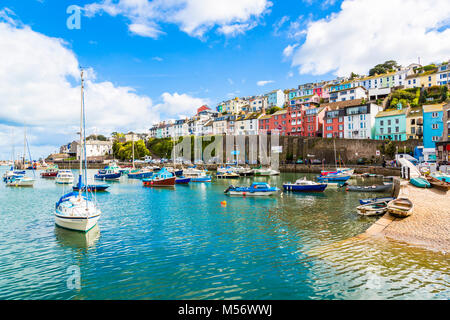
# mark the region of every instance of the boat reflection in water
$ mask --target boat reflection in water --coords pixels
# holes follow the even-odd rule
[[[87,232],[78,232],[62,228],[55,225],[55,233],[56,239],[59,244],[64,247],[79,248],[88,248],[94,246],[97,241],[100,237],[100,230],[98,225],[95,225],[92,229]]]

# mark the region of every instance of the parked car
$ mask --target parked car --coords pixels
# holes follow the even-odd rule
[[[312,159],[311,164],[315,165],[316,164],[322,164],[322,160],[318,159]]]
[[[305,162],[301,159],[297,159],[296,164],[302,164]]]

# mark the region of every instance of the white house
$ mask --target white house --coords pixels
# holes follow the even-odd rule
[[[367,91],[365,88],[361,87],[353,87],[355,88],[351,88],[332,92],[330,92],[329,97],[330,102],[335,102],[346,101],[350,100],[363,99],[361,98],[367,99]]]
[[[112,149],[113,143],[110,141],[86,140],[86,155],[87,159],[94,157],[100,157],[113,154],[112,153]],[[73,142],[75,143],[71,143],[76,145],[76,156],[79,161],[81,154],[81,150],[79,142]]]
[[[275,106],[282,107],[284,106],[285,100],[285,95],[283,91],[279,89],[278,90],[274,90],[266,94],[267,100],[267,107],[270,108]]]
[[[239,135],[257,135],[258,133],[258,125],[259,121],[258,120],[261,116],[261,114],[257,112],[253,112],[246,115],[239,116],[235,123],[235,129],[234,134]]]
[[[349,139],[374,139],[374,131],[375,117],[378,112],[382,111],[382,107],[372,103],[369,103],[364,105],[348,107],[345,107],[344,126],[344,138]]]

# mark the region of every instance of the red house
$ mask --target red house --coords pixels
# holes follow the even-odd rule
[[[336,102],[329,103],[323,106],[328,109],[325,112],[323,121],[323,138],[344,138],[344,129],[345,107],[348,107],[360,105],[362,103],[362,99],[358,99],[356,100],[352,100]]]
[[[204,105],[200,107],[197,109],[197,116],[200,112],[204,111],[209,110],[211,110],[208,106]]]

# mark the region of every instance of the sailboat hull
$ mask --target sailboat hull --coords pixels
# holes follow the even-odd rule
[[[56,212],[55,217],[55,224],[60,227],[71,230],[86,232],[93,228],[97,223],[101,215],[92,216],[88,217],[70,217],[58,215]]]

